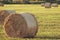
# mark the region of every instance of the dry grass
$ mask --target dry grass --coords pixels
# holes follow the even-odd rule
[[[0,35],[1,33],[0,38],[0,40],[41,40],[39,39],[44,40],[58,39],[60,38],[60,5],[57,9],[57,6],[56,8],[52,7],[53,8],[45,8],[40,6],[42,5],[36,4],[38,5],[33,4],[35,5],[31,4],[30,5],[26,4],[27,5],[21,4],[22,5],[16,4],[15,5],[13,4],[11,5],[5,5],[4,7],[0,7],[0,10],[16,10],[17,13],[22,12],[29,12],[35,15],[37,19],[39,27],[38,34],[37,32],[36,38],[8,38],[5,33],[3,28],[2,27],[1,25],[0,28],[1,26],[0,31]]]

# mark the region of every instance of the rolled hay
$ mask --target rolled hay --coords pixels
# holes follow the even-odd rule
[[[52,3],[52,7],[58,7],[58,4],[56,3]]]
[[[41,3],[41,6],[45,6],[45,3]]]
[[[2,3],[0,3],[0,6],[4,6],[4,4]]]
[[[51,8],[51,3],[46,2],[45,4],[45,8]]]
[[[19,38],[25,38],[28,37],[26,38],[34,37],[36,35],[38,28],[37,22],[34,15],[25,13],[26,14],[10,14],[5,20],[4,25],[5,31],[8,37]]]
[[[0,24],[3,24],[6,17],[11,13],[15,13],[15,11],[11,10],[1,10],[0,13]]]

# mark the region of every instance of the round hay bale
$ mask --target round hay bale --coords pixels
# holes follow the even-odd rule
[[[0,3],[0,6],[4,6],[4,4],[2,3]]]
[[[17,12],[14,10],[6,10],[7,12],[11,14],[15,14]]]
[[[51,8],[51,3],[47,3],[49,2],[45,3],[45,8]]]
[[[45,3],[41,3],[41,6],[45,6]]]
[[[27,38],[34,37],[36,35],[38,28],[37,22],[34,16],[35,15],[29,14],[11,14],[6,18],[4,23],[5,31],[8,37],[19,38],[24,38],[29,37]]]
[[[58,4],[56,3],[52,3],[52,7],[58,7]]]
[[[9,14],[14,12],[13,10],[12,11],[11,10],[2,10],[0,11],[0,24],[3,24],[6,17],[10,14]],[[13,11],[13,12],[12,12]]]

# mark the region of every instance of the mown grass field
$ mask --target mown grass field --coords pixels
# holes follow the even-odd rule
[[[59,39],[60,40],[59,37],[60,39],[60,5],[57,9],[57,6],[56,8],[52,7],[53,8],[45,8],[40,6],[42,5],[36,4],[28,4],[30,5],[26,4],[25,5],[23,4],[12,4],[8,5],[3,6],[5,7],[0,7],[0,10],[16,10],[17,13],[24,12],[28,12],[35,15],[36,18],[38,22],[38,32],[36,36],[36,38],[11,38],[7,37],[3,28],[4,28],[3,25],[0,25],[0,40],[55,40]]]

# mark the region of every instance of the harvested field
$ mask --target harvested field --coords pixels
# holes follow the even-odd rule
[[[2,27],[1,25],[0,28],[1,26],[0,30],[0,35],[1,33],[0,38],[0,40],[60,40],[59,36],[60,38],[60,4],[58,8],[54,8],[54,7],[48,9],[48,8],[41,7],[41,5],[40,4],[36,4],[32,5],[34,4],[27,5],[29,4],[23,5],[25,4],[11,4],[9,5],[5,5],[4,7],[0,7],[0,10],[16,10],[17,13],[22,12],[28,12],[32,14],[34,14],[38,21],[39,29],[38,27],[38,32],[35,38],[12,38],[6,37],[6,35],[3,28]]]

